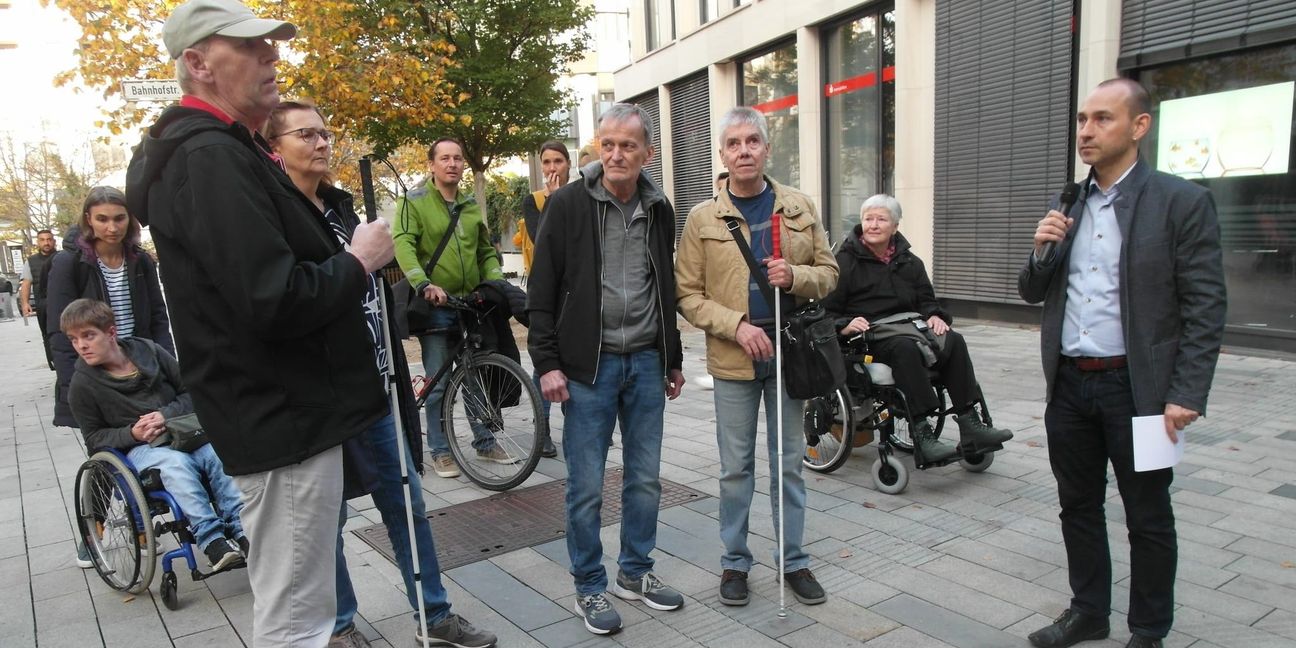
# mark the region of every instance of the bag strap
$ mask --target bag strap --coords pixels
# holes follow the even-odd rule
[[[456,203],[451,210],[449,226],[438,245],[428,263],[424,268],[425,273],[430,281],[434,269],[448,244],[449,240],[454,233],[462,210],[462,205]]]
[[[740,222],[736,217],[726,216],[724,219],[730,232],[738,246],[749,268],[753,280],[757,282],[758,288],[772,309],[774,302],[773,290],[766,276],[761,272],[748,243],[742,235]]]

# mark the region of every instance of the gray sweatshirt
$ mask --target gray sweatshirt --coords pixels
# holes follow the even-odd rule
[[[601,166],[597,173],[585,178],[590,195],[595,199],[600,220],[602,245],[602,352],[624,354],[650,348],[657,344],[659,319],[656,309],[656,287],[648,252],[648,215],[644,205],[654,199],[637,191],[628,205],[620,203],[601,183]]]
[[[141,338],[118,339],[119,345],[138,370],[137,374],[129,378],[116,378],[100,367],[88,365],[78,357],[69,389],[69,404],[85,438],[87,449],[92,452],[104,448],[113,448],[125,451],[142,443],[131,436],[131,429],[142,415],[158,410],[167,419],[193,412],[193,405],[180,377],[180,369],[176,359],[152,341]]]

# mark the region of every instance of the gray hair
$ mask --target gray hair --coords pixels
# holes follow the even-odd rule
[[[731,109],[724,114],[716,124],[717,140],[719,148],[724,149],[724,139],[726,131],[733,126],[748,125],[755,127],[759,132],[762,143],[769,144],[768,128],[766,120],[762,113],[750,107],[740,106]]]
[[[177,83],[183,92],[187,94],[193,94],[193,87],[194,83],[186,64],[182,52],[181,56],[176,58],[174,62],[175,72]],[[194,49],[205,53],[210,43],[210,37],[196,43],[187,49]]]
[[[643,129],[645,146],[651,147],[653,140],[652,136],[654,125],[651,116],[640,105],[629,103],[616,103],[602,113],[598,122],[599,128],[606,122],[613,122],[618,123],[626,121],[632,117],[638,118]]]
[[[876,208],[881,208],[887,210],[893,223],[898,224],[902,217],[902,211],[900,203],[893,196],[886,194],[876,194],[866,199],[863,204],[860,211],[861,218],[869,209]]]

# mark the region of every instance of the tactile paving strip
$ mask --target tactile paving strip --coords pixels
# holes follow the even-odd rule
[[[517,490],[496,494],[486,498],[445,507],[428,513],[436,546],[439,566],[443,571],[500,555],[522,548],[538,545],[565,536],[565,479]],[[619,522],[622,516],[621,503],[622,467],[606,470],[601,511],[602,525],[607,526]],[[709,495],[662,478],[659,510],[705,498]],[[379,523],[353,532],[394,564],[395,559],[385,526]]]

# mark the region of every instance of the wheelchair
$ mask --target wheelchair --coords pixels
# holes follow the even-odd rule
[[[105,449],[95,453],[80,466],[75,479],[75,509],[78,532],[100,578],[115,590],[138,594],[148,591],[155,575],[160,537],[171,534],[178,547],[162,554],[161,598],[169,610],[179,609],[177,578],[172,566],[174,560],[184,558],[194,581],[200,581],[219,573],[247,566],[242,560],[219,571],[204,573],[198,567],[194,549],[194,541],[184,512],[171,494],[164,489],[159,469],[153,468],[138,472],[124,453],[114,449]]]
[[[866,335],[857,335],[843,341],[843,353],[848,375],[846,385],[829,394],[805,401],[803,428],[807,444],[802,464],[808,469],[822,473],[831,473],[845,464],[854,448],[867,446],[877,437],[878,457],[870,468],[875,489],[888,494],[900,494],[907,487],[910,475],[908,468],[897,455],[906,454],[913,455],[915,468],[921,470],[957,462],[968,472],[982,473],[992,464],[995,451],[1002,449],[1002,444],[974,449],[960,445],[955,456],[936,462],[928,462],[916,452],[912,432],[918,420],[909,410],[905,394],[896,385],[889,365],[873,361],[869,353]],[[948,402],[946,390],[933,370],[930,377],[940,405],[937,411],[926,418],[938,439],[944,428],[947,417],[956,412]],[[993,425],[984,397],[980,397],[972,409],[986,425]]]

